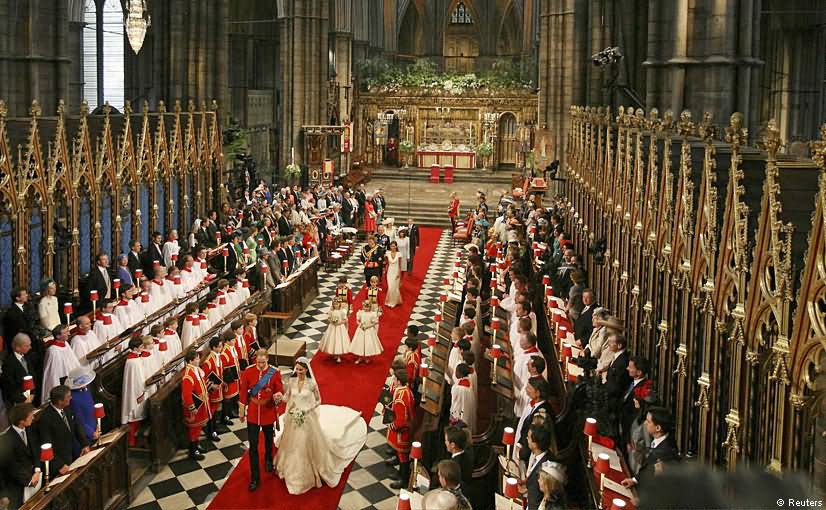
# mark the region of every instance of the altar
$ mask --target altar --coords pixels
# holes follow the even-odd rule
[[[463,146],[456,147],[448,146],[449,147],[430,145],[419,147],[416,153],[417,159],[417,166],[423,168],[429,168],[436,163],[441,166],[450,165],[457,169],[471,169],[476,168],[476,153],[473,149]]]

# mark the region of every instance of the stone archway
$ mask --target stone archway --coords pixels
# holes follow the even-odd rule
[[[410,1],[407,5],[405,9],[399,25],[397,45],[398,53],[404,57],[414,57],[426,54],[425,41],[425,36],[423,26],[425,19],[425,14],[416,1]]]
[[[521,48],[522,27],[519,13],[517,7],[517,3],[511,0],[504,11],[504,15],[500,23],[498,36],[496,42],[496,55],[502,57],[515,57],[519,56]]]

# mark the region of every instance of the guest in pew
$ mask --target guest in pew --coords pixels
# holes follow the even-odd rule
[[[10,509],[15,509],[23,505],[41,486],[40,441],[36,430],[32,426],[35,411],[35,407],[30,403],[25,402],[10,408],[9,419],[11,425],[7,431],[0,435],[0,465],[4,466],[0,474],[3,489],[0,493],[0,498],[7,497]]]
[[[649,433],[646,424],[648,411],[656,402],[657,398],[653,386],[643,385],[635,388],[633,398],[635,414],[629,425],[629,438],[626,447],[626,452],[630,471],[634,475],[638,474],[647,453],[652,440],[653,439]]]
[[[460,464],[453,460],[441,460],[437,466],[437,473],[441,490],[446,491],[453,495],[456,499],[456,508],[459,510],[472,510],[470,503],[464,494],[462,486],[462,476]],[[432,505],[428,508],[440,508]],[[428,499],[426,495],[423,499]],[[423,500],[423,508],[425,507]]]
[[[593,321],[592,319],[594,311],[597,306],[594,294],[591,289],[585,289],[582,293],[582,299],[583,307],[581,312],[573,323],[575,343],[578,347],[582,347],[586,346],[590,338],[593,328]]]
[[[654,392],[654,386],[653,382],[650,378],[650,364],[647,359],[641,356],[632,356],[629,360],[627,368],[631,381],[621,398],[616,408],[616,413],[619,419],[620,440],[620,444],[625,444],[629,441],[631,424],[637,414],[637,408],[635,404],[636,389],[646,396],[651,396]]]
[[[38,427],[39,436],[42,443],[52,443],[55,458],[50,463],[50,478],[65,474],[70,470],[69,466],[76,459],[90,450],[90,441],[70,407],[72,396],[71,390],[65,384],[53,387],[49,394],[50,405],[46,407],[39,418]]]
[[[613,352],[613,359],[609,365],[605,368],[605,390],[609,402],[617,402],[621,399],[632,380],[628,372],[628,366],[631,355],[626,349],[627,341],[624,335],[617,333],[610,336],[608,340],[609,349]]]
[[[644,487],[654,483],[653,478],[665,469],[666,464],[680,461],[680,455],[673,434],[674,423],[670,413],[667,409],[660,407],[651,407],[648,411],[645,424],[648,432],[653,438],[636,476],[624,479],[621,484],[626,487],[632,487],[638,485]]]
[[[462,424],[468,428],[472,434],[476,427],[477,396],[469,378],[469,367],[462,362],[457,365],[454,374],[454,382],[451,389],[450,421],[451,425]]]
[[[97,440],[99,434],[97,428],[97,421],[95,417],[94,408],[95,403],[89,386],[96,376],[96,372],[87,366],[74,369],[67,378],[66,385],[71,391],[71,396],[70,407],[83,431],[86,438],[91,438],[92,441]]]
[[[470,436],[469,431],[465,428],[451,425],[444,428],[445,447],[450,456],[449,458],[458,464],[460,468],[461,477],[461,483],[465,489],[469,488],[472,481],[474,462],[472,451],[467,449],[470,442]]]
[[[514,460],[520,460],[526,467],[530,456],[530,450],[527,437],[529,429],[536,419],[540,419],[543,423],[548,422],[553,415],[551,407],[547,400],[550,395],[550,384],[544,379],[540,377],[534,377],[529,380],[526,389],[527,393],[530,398],[528,406],[519,421],[516,430],[517,446],[514,450]]]
[[[188,457],[196,461],[204,459],[199,443],[200,435],[204,426],[211,418],[207,385],[204,372],[199,366],[200,361],[198,351],[190,350],[184,356],[186,364],[184,368],[181,384],[181,395],[183,406],[183,414],[189,442],[188,449]]]
[[[574,345],[587,351],[586,355],[592,358],[599,359],[606,342],[606,338],[608,331],[604,326],[606,320],[609,315],[609,311],[601,306],[594,309],[592,316],[592,325],[591,334],[586,341],[575,340]]]
[[[539,479],[543,463],[550,461],[551,457],[550,449],[553,440],[550,430],[545,425],[534,424],[530,426],[526,435],[526,442],[528,454],[526,464],[524,479],[520,485],[520,492],[527,495],[528,504],[527,506],[528,510],[538,510],[541,502],[544,498],[539,483]]]
[[[143,342],[139,336],[133,336],[129,342],[129,352],[125,360],[121,399],[121,419],[120,423],[128,425],[128,443],[131,448],[137,445],[137,434],[141,423],[146,417],[146,390],[145,381],[149,376],[142,360]]]
[[[567,480],[565,466],[559,463],[548,460],[543,463],[539,475],[538,483],[542,498],[538,506],[538,510],[561,510],[565,507],[563,503],[564,487]]]
[[[6,357],[2,364],[2,369],[0,373],[0,387],[2,391],[2,395],[8,407],[21,403],[30,403],[41,400],[35,391],[31,391],[27,397],[22,390],[23,378],[31,375],[34,379],[34,387],[39,388],[39,376],[35,372],[35,365],[31,351],[31,340],[28,334],[20,332],[15,335],[9,343],[12,351]]]

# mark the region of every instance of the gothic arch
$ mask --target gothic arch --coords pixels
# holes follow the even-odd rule
[[[400,12],[402,13],[398,26],[397,39],[397,47],[399,54],[403,55],[418,56],[426,53],[425,38],[423,27],[425,19],[425,13],[423,8],[418,1],[408,0],[405,10]]]
[[[496,42],[496,54],[503,57],[516,56],[520,55],[522,32],[521,12],[517,2],[510,0],[507,4],[500,22]]]

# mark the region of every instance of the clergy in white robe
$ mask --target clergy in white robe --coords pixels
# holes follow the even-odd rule
[[[469,373],[469,367],[463,363],[459,363],[454,373],[456,380],[451,388],[450,422],[453,424],[459,422],[465,423],[472,435],[475,431],[476,425],[477,396],[468,377]]]
[[[147,379],[156,373],[162,368],[163,364],[162,356],[159,352],[158,346],[159,340],[150,335],[142,336],[143,348],[142,359],[145,369],[145,374]],[[154,385],[146,387],[146,392],[147,398],[154,394],[158,387]]]
[[[71,347],[67,343],[69,331],[68,327],[61,324],[52,330],[53,339],[46,351],[43,372],[42,391],[41,395],[48,396],[52,388],[60,385],[63,378],[67,377],[69,373],[72,369],[80,367],[80,363]]]
[[[447,383],[452,385],[453,379],[453,374],[456,367],[462,359],[459,343],[464,340],[463,336],[464,332],[462,328],[457,327],[452,329],[451,336],[452,345],[449,353],[447,367],[444,376]]]
[[[177,317],[168,317],[164,324],[164,329],[162,337],[167,342],[171,359],[182,352],[182,344],[181,339],[177,331]]]
[[[95,318],[94,331],[99,340],[104,343],[120,335],[126,329],[114,314],[114,300],[106,301],[103,308],[99,310]]]
[[[241,275],[235,286],[235,291],[238,296],[239,305],[240,304],[244,303],[250,296],[249,282],[245,275]]]
[[[186,255],[184,258],[184,264],[181,271],[182,283],[185,293],[189,293],[199,285],[203,279],[203,275],[201,274],[200,270],[196,270],[194,259],[191,255]]]
[[[75,335],[71,339],[71,347],[76,357],[80,364],[85,365],[89,364],[86,355],[100,346],[102,343],[91,329],[91,322],[87,316],[80,316],[77,321],[77,327]]]
[[[509,337],[511,341],[514,357],[521,355],[522,351],[520,344],[517,340],[521,335],[529,331],[536,335],[536,317],[534,313],[530,311],[530,303],[520,303],[517,308],[518,312],[524,312],[528,309],[528,312],[519,314],[518,319],[510,322],[509,327]],[[530,321],[530,327],[528,328],[528,321]]]
[[[121,293],[121,297],[114,309],[114,315],[125,329],[130,328],[144,319],[143,315],[140,309],[140,302],[133,299],[137,294],[139,289],[134,286],[128,286]]]
[[[206,310],[198,314],[199,316],[199,337],[205,335],[211,328],[211,323],[207,313],[204,313]]]
[[[164,244],[162,248],[164,261],[164,266],[169,267],[175,265],[180,249],[178,241],[178,235],[177,231],[173,229],[169,233],[167,241]]]
[[[155,270],[155,278],[152,280],[149,293],[154,304],[155,311],[160,310],[173,300],[171,285],[167,285],[165,268],[160,267]]]
[[[121,410],[121,424],[129,424],[128,440],[130,446],[136,446],[136,435],[141,421],[146,418],[146,406],[148,399],[145,382],[148,377],[143,358],[143,343],[141,338],[133,337],[129,343],[129,352],[125,361],[123,378]]]
[[[528,380],[538,374],[532,374],[530,370],[529,366],[533,357],[538,357],[544,359],[544,357],[537,347],[537,337],[532,333],[528,332],[520,336],[520,347],[521,353],[519,356],[515,356],[513,364],[513,379],[515,400],[514,403],[514,412],[516,417],[520,416],[526,404],[530,400],[524,390]],[[541,375],[547,378],[546,374]]]
[[[172,301],[180,300],[185,297],[185,293],[182,282],[182,277],[177,269],[174,268],[167,276],[164,283],[170,288],[168,290]]]
[[[207,319],[210,324],[217,324],[223,317],[221,309],[218,303],[220,297],[216,297],[214,300],[207,305]]]

